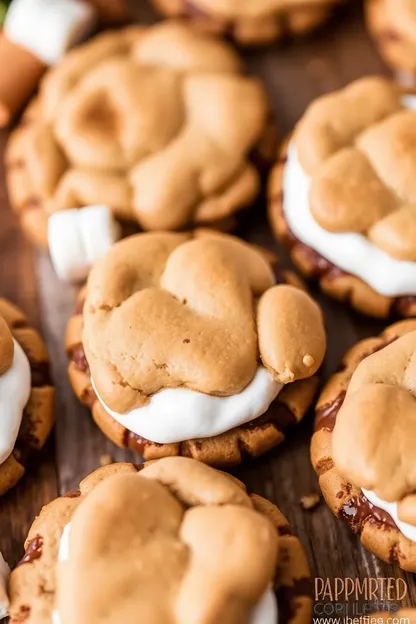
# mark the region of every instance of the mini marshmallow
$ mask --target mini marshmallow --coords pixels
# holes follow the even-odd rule
[[[9,600],[7,590],[8,579],[10,574],[10,569],[8,565],[5,561],[0,551],[0,619],[8,616],[9,612]]]
[[[70,47],[84,39],[94,28],[96,24],[96,12],[90,4],[81,0],[13,0],[6,17],[4,28],[5,35],[11,41],[30,51],[37,58],[47,65],[54,65],[60,60]]]
[[[51,215],[48,222],[48,240],[50,255],[54,269],[60,279],[70,282],[79,282],[86,278],[91,267],[98,258],[105,254],[120,236],[120,228],[113,216],[109,206],[89,206],[84,208],[59,211]]]

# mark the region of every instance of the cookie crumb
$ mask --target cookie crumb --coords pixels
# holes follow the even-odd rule
[[[320,502],[320,495],[317,493],[312,493],[301,497],[300,502],[301,506],[306,510],[311,510],[317,506]]]
[[[315,363],[315,359],[309,354],[306,354],[303,358],[303,364],[308,367],[312,367]]]
[[[110,454],[104,454],[100,456],[100,465],[103,467],[111,464],[114,463],[114,459],[112,455]]]

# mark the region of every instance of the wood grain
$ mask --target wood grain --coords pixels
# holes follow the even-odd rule
[[[133,454],[115,448],[94,425],[86,409],[79,405],[70,388],[66,374],[67,362],[63,347],[63,341],[66,322],[74,307],[75,292],[57,280],[45,255],[34,253],[21,235],[7,202],[3,173],[1,169],[0,199],[0,293],[23,307],[35,325],[42,330],[49,346],[58,395],[56,431],[41,458],[17,487],[0,501],[0,548],[12,565],[20,558],[29,524],[45,502],[77,485],[81,478],[99,465],[101,455],[109,453],[117,460],[131,459]],[[284,445],[261,460],[247,464],[235,472],[251,490],[265,496],[280,506],[304,544],[314,576],[331,578],[402,577],[408,584],[408,596],[402,604],[416,606],[416,593],[413,576],[383,563],[365,551],[346,525],[334,518],[323,502],[312,511],[304,511],[299,504],[300,497],[318,490],[317,482],[309,460],[309,444],[312,426],[311,414],[289,437]],[[353,4],[340,11],[338,18],[312,38],[299,42],[244,53],[250,72],[260,77],[267,87],[281,135],[288,133],[311,100],[321,94],[340,87],[362,75],[385,71],[364,29],[360,6]],[[324,378],[333,372],[346,349],[362,337],[378,333],[383,324],[353,314],[341,306],[314,292],[324,309],[329,337],[329,350],[323,372]],[[238,233],[246,239],[278,252],[284,266],[289,266],[287,254],[278,248],[267,224],[264,204],[260,201],[246,217]],[[143,7],[138,10],[143,21],[150,22],[154,17],[149,9]],[[0,149],[4,148],[8,136],[4,132],[0,137]]]

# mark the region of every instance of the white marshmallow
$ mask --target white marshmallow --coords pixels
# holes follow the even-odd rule
[[[9,600],[7,590],[8,579],[10,574],[10,569],[8,565],[5,561],[1,552],[0,553],[0,619],[7,617],[9,613]]]
[[[332,233],[321,227],[311,214],[309,203],[309,195],[310,179],[303,170],[299,161],[294,144],[289,145],[288,158],[284,171],[283,192],[283,210],[289,226],[296,238],[316,251],[335,265],[345,271],[360,278],[377,292],[383,295],[394,297],[412,294],[416,294],[416,262],[400,261],[393,258],[376,246],[361,234],[351,233]],[[408,108],[416,109],[416,96],[405,96],[402,103]]]
[[[260,366],[251,382],[238,394],[222,397],[210,395],[187,389],[179,388],[165,389],[153,395],[147,404],[126,414],[120,414],[110,409],[99,396],[93,380],[91,382],[99,400],[108,413],[118,422],[131,431],[144,438],[160,444],[175,443],[191,439],[212,437],[254,420],[265,412],[284,386],[275,381],[267,369]]]
[[[96,12],[90,4],[81,0],[13,0],[6,16],[4,31],[9,40],[25,48],[47,65],[53,65],[60,61],[69,48],[86,38],[93,30],[96,24]]]
[[[249,624],[278,624],[278,608],[276,596],[272,588],[270,586],[263,595],[260,601],[253,611],[250,619]],[[71,523],[68,523],[65,527],[60,540],[58,559],[61,564],[69,560],[69,542]],[[61,619],[58,610],[54,609],[52,616],[52,624],[61,624]]]
[[[14,447],[22,420],[23,410],[28,402],[31,390],[31,371],[28,359],[22,348],[17,341],[14,340],[14,355],[12,365],[4,374],[0,376],[0,465],[9,457]]]
[[[75,282],[81,281],[86,278],[91,267],[98,258],[105,254],[119,237],[120,229],[112,214],[110,208],[106,206],[90,206],[80,209],[73,209],[55,212],[50,217],[48,223],[48,241],[51,260],[58,277],[64,281]]]
[[[387,502],[377,496],[373,491],[362,489],[362,491],[365,496],[374,506],[378,507],[389,514],[402,534],[410,540],[416,543],[416,526],[402,521],[398,518],[398,502]]]

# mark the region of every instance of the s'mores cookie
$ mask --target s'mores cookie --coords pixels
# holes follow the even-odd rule
[[[338,300],[348,302],[356,309],[371,316],[385,317],[392,312],[411,317],[416,310],[416,98],[405,94],[393,83],[381,77],[368,77],[357,81],[342,90],[321,97],[311,104],[281,151],[270,181],[269,196],[269,211],[271,224],[278,238],[290,248],[292,260],[306,276],[317,279],[323,291]]]
[[[29,530],[24,558],[10,576],[11,624],[24,621],[28,624],[107,624],[145,622],[149,624],[185,624],[190,622],[240,624],[306,623],[310,621],[312,601],[310,595],[308,565],[300,542],[292,533],[286,519],[272,503],[255,495],[248,495],[242,483],[230,476],[189,458],[166,458],[147,465],[139,472],[133,464],[113,464],[91,474],[81,482],[80,488],[46,505]]]
[[[196,231],[192,234],[156,233],[138,234],[116,244],[92,269],[76,315],[69,321],[66,344],[70,359],[69,376],[77,396],[91,408],[94,419],[107,436],[120,446],[139,451],[146,460],[171,455],[186,455],[213,465],[236,465],[247,456],[259,456],[283,441],[285,429],[301,420],[313,398],[317,383],[316,373],[325,353],[325,334],[320,307],[302,290],[292,285],[298,283],[292,274],[283,272],[274,273],[268,261],[257,248],[231,236],[205,231]]]
[[[388,327],[379,337],[364,339],[348,351],[343,360],[339,371],[330,378],[317,403],[315,432],[312,441],[311,452],[312,462],[317,473],[322,491],[329,506],[335,514],[346,521],[354,532],[358,533],[364,546],[386,562],[398,563],[403,569],[416,572],[416,564],[415,430],[416,416],[415,380],[416,344],[416,320],[405,320]]]
[[[22,311],[4,299],[0,298],[0,496],[14,486],[24,474],[31,455],[42,448],[50,432],[53,422],[54,391],[49,372],[49,357],[43,341],[35,329],[29,326],[27,318]]]

